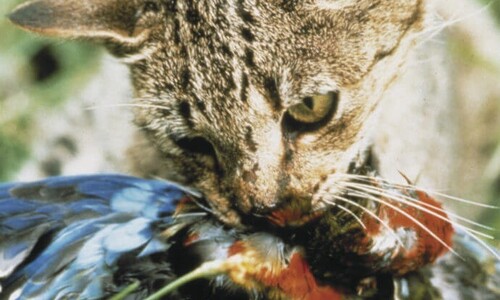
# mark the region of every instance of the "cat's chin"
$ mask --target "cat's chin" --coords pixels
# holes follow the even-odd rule
[[[277,232],[288,229],[297,229],[305,227],[322,219],[323,217],[331,212],[332,207],[325,206],[312,208],[309,201],[300,206],[296,203],[292,203],[271,209],[262,214],[252,213],[243,213],[240,211],[235,211],[237,218],[233,217],[232,214],[226,214],[222,220],[225,223],[229,225],[254,230],[263,230]]]
[[[232,206],[227,206],[223,205],[217,206],[213,204],[225,204],[229,202],[222,197],[215,197],[218,201],[213,201],[214,196],[206,195],[211,204],[210,210],[221,222],[230,227],[256,230],[273,228],[278,229],[303,227],[310,223],[322,218],[329,209],[328,207],[316,208],[312,209],[309,201],[303,205],[298,205],[296,201],[290,205],[283,205],[274,209],[270,209],[266,212],[261,214],[248,212],[244,212]]]

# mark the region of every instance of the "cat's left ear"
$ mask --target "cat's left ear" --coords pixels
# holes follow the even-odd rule
[[[9,15],[9,19],[15,24],[23,29],[44,35],[68,38],[83,38],[110,41],[121,44],[134,44],[140,42],[158,19],[162,8],[160,4],[154,0],[149,1],[141,0],[35,0],[20,5]]]

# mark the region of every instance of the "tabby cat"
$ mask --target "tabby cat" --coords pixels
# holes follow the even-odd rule
[[[139,129],[128,157],[135,173],[147,177],[159,177],[176,181],[200,190],[209,200],[209,209],[226,225],[246,230],[269,228],[268,217],[282,211],[292,211],[294,216],[286,220],[286,226],[297,227],[304,225],[317,212],[336,204],[348,211],[356,209],[335,201],[353,189],[352,179],[362,180],[371,177],[373,169],[389,180],[419,179],[419,183],[443,186],[453,171],[453,139],[444,137],[454,130],[447,127],[454,122],[441,122],[452,117],[446,82],[440,75],[446,65],[439,64],[417,69],[412,67],[411,62],[431,56],[443,49],[440,45],[425,43],[436,26],[432,0],[174,0],[36,0],[20,6],[9,18],[22,28],[42,34],[70,38],[82,38],[102,42],[115,55],[129,66],[134,90],[134,121]],[[419,78],[425,78],[426,84],[419,84]]]
[[[212,206],[222,220],[232,225],[241,226],[244,218],[265,214],[282,205],[300,205],[307,209],[314,209],[321,205],[321,198],[326,194],[340,193],[338,174],[348,173],[351,168],[366,163],[373,131],[375,111],[388,86],[397,79],[402,65],[427,21],[427,1],[406,0],[402,1],[127,1],[91,1],[92,6],[80,1],[34,1],[17,11],[11,19],[28,30],[51,35],[88,38],[103,41],[113,53],[127,62],[130,67],[136,102],[135,122],[141,130],[140,135],[145,140],[133,154],[138,169],[146,176],[154,175],[178,181],[200,189],[212,200]],[[408,173],[406,166],[396,166]]]

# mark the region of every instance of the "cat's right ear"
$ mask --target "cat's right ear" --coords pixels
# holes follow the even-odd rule
[[[23,29],[44,35],[68,38],[84,38],[110,41],[122,44],[137,44],[143,40],[159,15],[161,8],[160,4],[155,1],[133,0],[35,0],[19,5],[8,17],[12,22]]]

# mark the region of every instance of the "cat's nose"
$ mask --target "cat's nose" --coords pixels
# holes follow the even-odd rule
[[[290,211],[291,206],[295,212],[310,210],[312,195],[307,187],[300,182],[300,180],[291,175],[285,170],[280,170],[276,172],[273,170],[263,170],[260,173],[252,172],[247,173],[238,180],[235,189],[239,199],[242,200],[243,207],[243,211],[248,214],[259,215],[265,216],[279,210],[285,210]]]
[[[254,205],[251,215],[261,220],[266,220],[266,222],[281,227],[297,227],[302,226],[313,220],[318,216],[312,208],[311,196],[305,193],[288,193],[278,196],[272,205]]]

